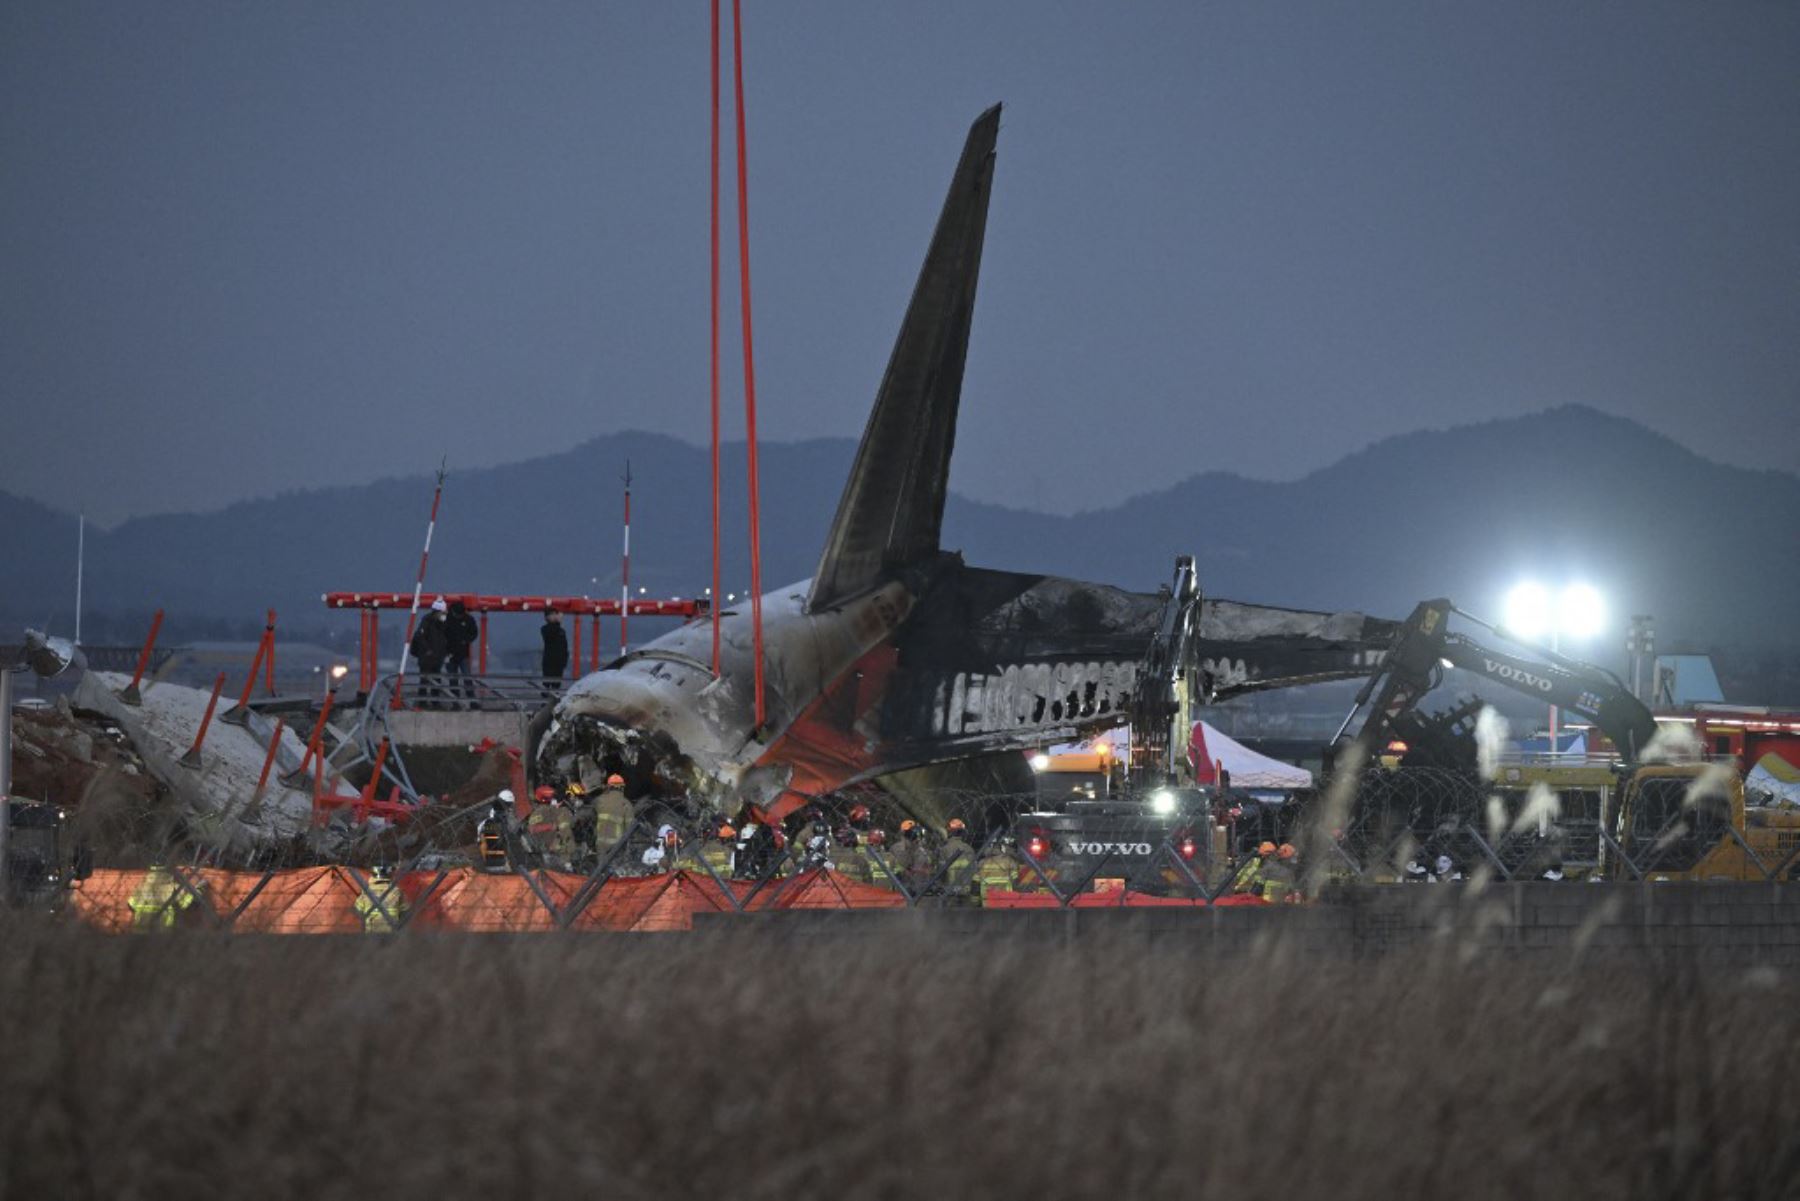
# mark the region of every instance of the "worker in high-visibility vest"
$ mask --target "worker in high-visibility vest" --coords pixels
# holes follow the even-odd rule
[[[933,874],[941,873],[938,887],[951,896],[966,896],[975,871],[975,852],[966,839],[967,831],[966,823],[960,818],[953,818],[947,823],[945,840],[934,855]]]
[[[377,866],[371,870],[364,887],[359,889],[354,905],[354,910],[362,924],[365,933],[391,933],[398,929],[404,907],[404,899],[389,867]]]
[[[567,854],[572,848],[572,819],[556,794],[555,789],[543,784],[534,791],[534,804],[527,818],[526,829],[529,842],[543,865],[560,870],[568,870]]]
[[[1295,847],[1290,843],[1284,843],[1279,846],[1272,861],[1267,864],[1263,873],[1261,888],[1261,895],[1264,901],[1274,904],[1287,900],[1297,887],[1298,879]]]
[[[832,855],[833,868],[838,873],[856,882],[867,883],[872,882],[872,864],[862,847],[855,830],[847,824],[838,827],[833,836],[836,845]]]
[[[722,823],[706,835],[698,856],[720,881],[730,880],[732,873],[732,862],[737,833],[729,823]]]
[[[997,837],[993,839],[975,865],[975,881],[981,905],[987,905],[991,894],[1000,891],[1015,891],[1020,866],[1005,839]]]
[[[180,882],[166,865],[154,864],[146,872],[143,878],[128,897],[127,904],[132,914],[132,926],[137,930],[173,929],[177,924],[180,914],[195,903],[194,893]]]
[[[595,840],[597,852],[603,859],[627,835],[635,816],[634,807],[624,794],[624,780],[621,775],[613,774],[607,778],[605,788],[595,800]]]
[[[477,842],[482,870],[489,872],[506,872],[509,868],[507,841],[508,828],[515,811],[516,801],[511,789],[501,789],[491,803],[487,815],[477,824]]]
[[[1277,853],[1277,847],[1273,842],[1265,841],[1259,845],[1256,855],[1246,860],[1232,880],[1231,892],[1235,894],[1249,894],[1260,895],[1263,889],[1264,877],[1270,862]]]
[[[878,828],[870,831],[866,834],[867,858],[870,869],[870,883],[891,890],[897,889],[897,883],[893,873],[899,870],[887,853],[887,839],[884,831]]]

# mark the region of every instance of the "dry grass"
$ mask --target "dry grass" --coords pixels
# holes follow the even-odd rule
[[[1312,1197],[1775,1197],[1800,1195],[1800,1018],[1793,981],[1766,973],[1705,978],[1683,965],[1558,970],[1499,959],[1464,964],[1454,952],[1367,961],[1302,959],[1277,945],[1241,956],[1189,956],[1098,933],[1067,946],[986,938],[779,937],[754,926],[692,936],[265,938],[200,933],[113,939],[55,923],[12,921],[0,967],[0,1197],[408,1199],[577,1195],[609,1198]]]

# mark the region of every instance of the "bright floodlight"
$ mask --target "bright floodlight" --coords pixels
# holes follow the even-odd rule
[[[1563,633],[1577,639],[1589,639],[1600,633],[1605,621],[1604,603],[1598,591],[1586,584],[1573,584],[1564,589],[1559,599],[1557,616],[1559,627]]]
[[[347,676],[349,668],[346,664],[339,663],[333,665],[330,669],[330,675],[333,680],[340,680]]]
[[[1164,787],[1154,792],[1151,797],[1151,808],[1155,814],[1165,816],[1173,813],[1176,808],[1176,798],[1174,792]]]
[[[1551,595],[1543,586],[1534,582],[1525,582],[1516,586],[1505,598],[1503,623],[1508,632],[1526,639],[1538,639],[1551,630],[1553,619]]]
[[[1031,756],[1029,760],[1030,767],[1036,772],[1041,772],[1047,769],[1050,764],[1050,759],[1047,754],[1040,752]]]

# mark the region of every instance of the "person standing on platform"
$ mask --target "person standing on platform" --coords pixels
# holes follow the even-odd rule
[[[479,625],[468,611],[464,600],[460,598],[450,602],[445,626],[446,648],[444,668],[451,707],[473,706],[474,687],[470,679],[470,659],[475,642],[479,639]]]
[[[569,645],[566,632],[561,623],[561,614],[552,606],[547,606],[544,611],[545,620],[539,630],[542,642],[541,671],[545,687],[553,692],[560,692],[563,676],[569,664]]]
[[[446,627],[447,604],[441,599],[435,600],[415,631],[409,647],[418,669],[418,708],[425,709],[441,707],[441,672],[448,646]]]

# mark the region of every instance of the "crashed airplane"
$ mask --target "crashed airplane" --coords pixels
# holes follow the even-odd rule
[[[935,770],[940,784],[988,756],[1023,769],[1022,750],[1080,737],[1129,721],[1141,665],[1169,596],[1041,575],[975,568],[940,546],[940,531],[995,161],[1000,109],[997,105],[974,122],[966,141],[815,575],[764,596],[766,721],[755,724],[752,620],[747,608],[721,613],[721,671],[711,671],[711,621],[698,620],[647,644],[577,682],[554,709],[534,756],[539,777],[595,784],[616,771],[624,777],[628,796],[729,808],[745,801],[763,804],[775,818],[845,785]],[[1200,601],[1196,648],[1201,672],[1189,685],[1201,700],[1298,683],[1367,676],[1393,637],[1395,624],[1350,613],[1295,611],[1207,598]]]

